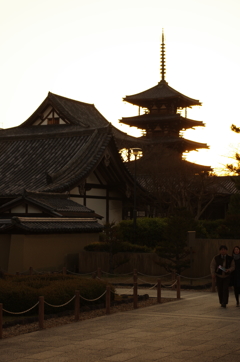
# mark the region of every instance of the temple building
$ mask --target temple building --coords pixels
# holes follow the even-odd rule
[[[161,80],[157,85],[145,91],[132,95],[127,96],[122,100],[139,107],[138,116],[122,118],[120,122],[132,127],[136,127],[142,131],[142,137],[138,138],[138,145],[142,147],[143,153],[142,163],[146,161],[147,163],[155,157],[159,157],[159,168],[169,165],[169,161],[175,165],[180,161],[195,173],[210,171],[212,167],[198,165],[185,161],[182,154],[195,150],[204,149],[209,148],[207,144],[188,140],[183,137],[183,132],[188,129],[192,128],[205,126],[203,122],[190,119],[186,117],[188,108],[201,105],[200,101],[186,96],[172,88],[168,84],[165,79],[166,68],[165,67],[165,52],[164,33],[162,33],[161,56]]]
[[[66,98],[49,92],[46,98],[29,118],[17,127],[0,130],[0,269],[9,272],[24,271],[31,267],[43,270],[56,270],[68,265],[69,258],[76,258],[75,266],[78,262],[78,253],[83,250],[84,246],[92,242],[98,241],[99,234],[103,229],[103,224],[107,222],[120,222],[124,217],[124,211],[132,206],[135,186],[142,202],[147,205],[150,199],[148,194],[140,185],[136,184],[135,179],[122,161],[115,139],[114,133],[119,134],[119,139],[132,138],[113,128],[110,124],[93,105]]]

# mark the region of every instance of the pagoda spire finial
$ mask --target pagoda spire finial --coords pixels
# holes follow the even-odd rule
[[[165,75],[166,71],[165,66],[165,51],[164,34],[164,29],[162,29],[162,35],[161,52],[161,57],[160,61],[161,69],[160,68],[161,72],[160,73],[161,77],[161,81],[165,81]]]

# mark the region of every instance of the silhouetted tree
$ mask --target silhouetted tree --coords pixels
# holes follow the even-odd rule
[[[188,230],[195,230],[195,223],[194,221],[185,210],[175,210],[175,215],[168,219],[168,224],[165,230],[164,240],[161,241],[160,245],[156,249],[156,254],[160,257],[160,261],[159,265],[165,268],[166,272],[176,272],[180,274],[186,269],[190,267],[190,249],[188,246]]]

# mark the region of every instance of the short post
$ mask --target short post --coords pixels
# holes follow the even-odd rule
[[[63,275],[66,275],[66,267],[63,267]]]
[[[181,289],[180,280],[180,276],[177,276],[177,299],[180,299],[180,293]]]
[[[80,293],[77,289],[75,292],[75,309],[74,307],[75,313],[75,321],[79,321],[80,304]]]
[[[111,297],[110,293],[111,293],[110,285],[107,285],[106,290],[106,314],[110,314],[110,305]]]
[[[161,303],[161,279],[158,279],[157,284],[157,303]]]
[[[92,273],[92,278],[95,279],[96,279],[97,275],[97,273],[95,272]]]
[[[137,282],[138,277],[136,273],[133,275],[133,282]]]
[[[44,296],[40,296],[39,299],[39,327],[40,329],[44,329]]]
[[[97,269],[97,274],[98,278],[101,278],[102,274],[101,269],[99,266]]]
[[[29,269],[29,274],[32,275],[33,273],[33,268],[31,266]]]
[[[210,291],[215,292],[216,292],[216,287],[215,289],[216,284],[216,280],[215,277],[212,277],[212,290]]]
[[[176,272],[174,272],[176,271],[172,272],[172,281],[174,281],[175,283],[176,279]],[[175,285],[174,283],[172,289],[175,289],[176,288]]]
[[[2,334],[2,330],[3,318],[2,314],[3,310],[3,305],[4,304],[0,303],[0,339],[2,339],[3,335]]]
[[[133,308],[136,309],[138,308],[138,287],[137,282],[134,282],[133,285]]]

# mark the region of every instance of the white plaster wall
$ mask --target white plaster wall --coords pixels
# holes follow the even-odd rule
[[[33,125],[39,125],[41,123],[42,126],[43,125],[47,125],[48,123],[47,119],[45,120],[44,121],[42,124],[41,122],[43,121],[39,118],[37,121],[35,121]],[[44,112],[43,117],[45,118],[49,112],[53,111],[52,110],[52,107],[48,107],[46,111]],[[66,122],[64,122],[60,117],[59,122],[59,124],[66,124]],[[54,113],[54,117],[57,117],[55,118],[59,117],[57,113],[55,111]],[[52,116],[52,114],[49,115]]]
[[[25,213],[26,207],[25,209],[25,204],[24,206],[20,205],[19,206],[12,208],[11,211],[13,213]]]
[[[93,199],[87,199],[86,202],[86,206],[91,209],[95,211],[98,214],[104,217],[103,218],[103,219],[98,221],[99,223],[104,224],[106,221],[106,200],[97,199],[99,200]]]
[[[110,200],[109,203],[109,222],[115,222],[116,224],[122,221],[122,201],[118,200]]]

